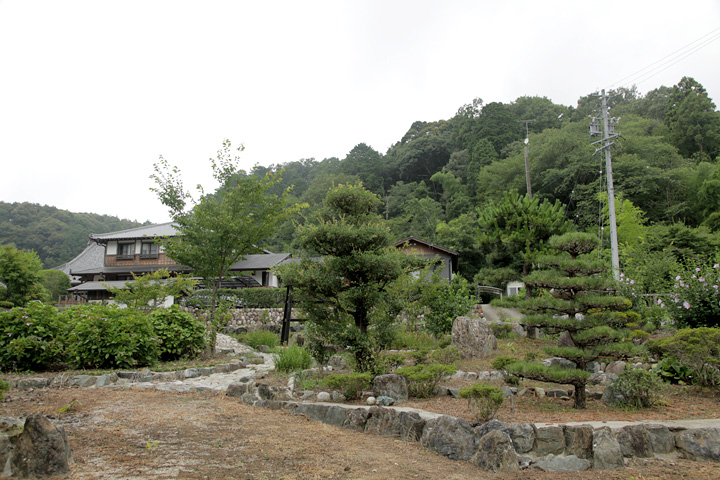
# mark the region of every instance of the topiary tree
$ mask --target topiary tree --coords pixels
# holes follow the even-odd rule
[[[607,267],[597,256],[589,254],[600,244],[598,238],[591,234],[575,232],[553,237],[549,240],[549,246],[559,251],[558,255],[546,255],[539,258],[539,263],[544,269],[535,271],[523,279],[526,284],[542,292],[540,296],[514,303],[528,315],[522,321],[527,328],[537,327],[558,333],[566,331],[566,346],[546,347],[546,353],[575,362],[576,368],[564,368],[548,366],[538,362],[517,362],[506,365],[505,369],[510,375],[541,381],[575,386],[574,406],[579,409],[586,408],[586,384],[590,375],[586,368],[589,363],[598,359],[621,358],[638,353],[639,348],[626,339],[625,331],[619,330],[629,321],[636,321],[637,313],[626,312],[631,306],[631,301],[614,295],[614,281],[600,275]]]

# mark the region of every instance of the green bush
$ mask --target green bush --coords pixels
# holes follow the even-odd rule
[[[620,403],[634,408],[648,408],[653,406],[657,403],[663,388],[663,382],[654,372],[641,369],[626,369],[612,384],[613,389],[623,397]]]
[[[668,356],[663,358],[653,367],[653,371],[662,379],[672,384],[679,384],[683,385],[693,383],[696,374],[692,369],[673,356]]]
[[[281,348],[278,353],[273,355],[275,367],[278,371],[290,373],[294,371],[303,370],[309,368],[312,362],[312,356],[306,349],[297,345],[292,345],[285,348]]]
[[[676,276],[672,298],[667,303],[678,324],[685,327],[720,327],[720,272],[720,264],[711,262],[705,263],[692,263]],[[719,256],[714,262],[720,262]]]
[[[414,331],[403,329],[399,329],[396,333],[392,346],[396,349],[423,350],[431,350],[439,348],[439,340],[429,333],[422,331]]]
[[[370,387],[374,378],[372,374],[366,372],[364,373],[334,374],[327,376],[324,382],[330,388],[340,391],[348,400],[355,400],[360,398],[364,390]]]
[[[452,345],[436,350],[430,353],[429,358],[432,363],[445,364],[453,364],[461,359],[461,355],[459,349],[453,345]]]
[[[704,386],[720,385],[720,328],[700,327],[702,328],[691,328],[678,330],[673,336],[648,343],[648,348],[652,351],[668,357],[674,357],[683,365],[695,373],[694,382]]]
[[[377,366],[378,366],[376,374],[385,374],[393,371],[399,367],[404,365],[407,357],[401,353],[390,353],[384,352],[379,355],[377,362]]]
[[[268,330],[260,329],[249,331],[244,337],[244,343],[255,349],[262,345],[268,346],[272,349],[280,345],[280,337],[276,334]]]
[[[173,360],[181,358],[194,358],[202,352],[205,346],[205,326],[191,314],[181,311],[178,306],[174,305],[169,308],[156,309],[150,316],[151,321],[154,331],[160,342],[160,360]]]
[[[230,289],[221,289],[217,292],[221,302],[233,307],[242,308],[283,308],[285,301],[286,293],[285,289],[265,287],[260,287],[256,288]],[[205,308],[209,306],[211,302],[211,290],[204,289],[193,292],[193,294],[183,299],[183,304],[199,308]]]
[[[3,379],[0,379],[0,399],[1,401],[4,397],[3,392],[9,390],[9,383]]]
[[[478,422],[486,422],[494,418],[498,410],[504,401],[505,395],[502,389],[488,384],[480,383],[475,384],[464,388],[459,391],[459,396],[468,400],[469,407]]]
[[[457,274],[450,284],[443,285],[438,291],[437,294],[428,299],[427,304],[429,310],[425,317],[425,328],[437,337],[452,331],[452,325],[456,317],[469,314],[475,302],[469,282]]]
[[[38,302],[30,302],[24,307],[16,307],[9,311],[0,313],[0,370],[41,370],[63,361],[65,356],[64,349],[64,338],[67,330],[64,320],[55,307]]]
[[[515,386],[520,384],[520,377],[512,375],[507,372],[506,367],[511,364],[519,362],[517,358],[509,356],[497,356],[491,363],[491,367],[502,372],[505,378],[505,382],[510,385],[515,385]],[[526,359],[526,361],[535,361],[534,357],[529,359]]]
[[[439,364],[425,365],[419,365],[399,368],[396,373],[404,376],[407,379],[409,395],[418,398],[427,398],[433,395],[438,384],[444,377],[454,374],[458,369],[453,365],[443,365]]]
[[[85,305],[68,309],[65,313],[69,319],[71,330],[68,336],[67,350],[70,361],[81,368],[128,368],[151,365],[159,358],[160,342],[156,336],[149,316],[132,309],[122,309],[115,306]]]
[[[512,331],[513,327],[511,324],[493,324],[495,323],[489,325],[494,335],[497,339],[501,339],[512,338],[516,336]]]

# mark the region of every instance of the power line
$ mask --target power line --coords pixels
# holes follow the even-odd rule
[[[617,81],[612,85],[617,85],[626,80],[629,80],[620,86],[625,86],[644,82],[688,57],[689,56],[704,48],[720,38],[720,26],[712,31],[687,44],[679,49],[635,72]]]

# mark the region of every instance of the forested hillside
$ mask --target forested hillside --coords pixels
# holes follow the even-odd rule
[[[67,262],[76,256],[86,247],[89,233],[102,233],[136,227],[143,224],[134,221],[122,220],[112,216],[83,213],[75,213],[58,209],[54,207],[28,203],[12,203],[0,202],[0,245],[13,244],[19,249],[36,251],[45,268],[52,268]]]
[[[531,181],[533,196],[542,201],[562,203],[565,217],[577,229],[602,234],[600,227],[606,223],[606,175],[603,156],[596,153],[589,134],[589,115],[599,115],[599,97],[591,95],[580,98],[576,107],[555,104],[546,97],[521,97],[508,104],[495,102],[487,103],[478,98],[460,107],[450,120],[413,122],[406,134],[383,154],[361,142],[342,158],[306,159],[254,169],[255,176],[284,168],[284,186],[292,185],[295,198],[310,205],[302,217],[311,217],[330,185],[360,180],[383,199],[382,215],[387,219],[397,240],[413,235],[461,252],[461,273],[470,279],[481,269],[506,267],[520,272],[522,260],[497,243],[484,242],[479,216],[502,202],[506,191],[526,192],[523,149],[526,135],[524,120],[528,120]],[[622,135],[613,149],[613,169],[623,263],[674,261],[711,255],[720,243],[716,231],[720,226],[720,167],[716,164],[720,145],[720,114],[700,83],[686,77],[672,87],[662,86],[642,95],[634,88],[618,90],[610,100],[611,116],[621,118],[616,128]],[[287,221],[268,247],[278,251],[292,249],[293,222]],[[631,248],[643,244],[642,250]]]

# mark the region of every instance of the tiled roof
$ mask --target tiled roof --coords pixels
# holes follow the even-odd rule
[[[66,275],[70,275],[74,272],[85,270],[102,268],[104,261],[105,247],[91,241],[84,250],[80,254],[70,261],[53,269],[63,271]]]
[[[166,222],[168,223],[150,225],[119,231],[100,234],[89,234],[90,239],[98,243],[105,243],[110,240],[136,239],[141,238],[168,237],[177,235],[177,230],[172,222]]]
[[[246,258],[234,264],[229,270],[233,271],[262,270],[267,269],[284,262],[291,258],[291,253],[279,253],[277,254],[256,254],[246,255]]]

